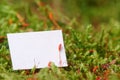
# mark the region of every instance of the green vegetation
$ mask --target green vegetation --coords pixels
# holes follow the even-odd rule
[[[0,80],[119,80],[120,78],[120,24],[118,19],[115,19],[111,18],[109,22],[105,23],[97,23],[100,25],[96,27],[96,25],[91,24],[82,24],[74,18],[70,19],[70,18],[62,14],[57,15],[51,7],[50,5],[46,5],[38,0],[27,3],[27,1],[26,2],[18,1],[20,3],[17,3],[17,1],[10,0],[12,1],[7,2],[7,0],[2,0],[0,3]],[[12,69],[11,59],[6,35],[8,33],[23,32],[34,31],[53,30],[56,29],[61,29],[63,30],[64,40],[67,58],[68,63],[68,67],[63,68],[59,68],[54,65],[54,63],[52,63],[51,68],[37,69],[33,68],[32,70],[28,70],[14,71]]]

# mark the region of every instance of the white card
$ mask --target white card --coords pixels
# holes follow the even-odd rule
[[[8,40],[10,51],[11,58],[12,62],[13,70],[30,69],[31,69],[35,66],[37,68],[41,68],[48,67],[48,66],[50,62],[54,62],[55,65],[59,67],[63,67],[67,66],[66,54],[65,53],[64,44],[63,40],[62,31],[60,30],[54,30],[52,31],[33,32],[19,33],[13,33],[7,34]]]

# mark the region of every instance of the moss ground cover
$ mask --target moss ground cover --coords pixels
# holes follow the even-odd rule
[[[115,20],[111,20],[110,22],[106,24],[102,24],[101,22],[100,26],[96,29],[93,25],[89,24],[82,25],[74,19],[72,19],[67,22],[65,22],[61,20],[56,19],[56,15],[55,17],[54,13],[50,7],[41,3],[39,3],[36,1],[32,4],[36,7],[29,8],[32,6],[29,6],[26,2],[26,5],[24,5],[20,4],[20,6],[14,5],[11,4],[13,3],[8,3],[4,2],[5,0],[4,1],[0,3],[0,80],[119,80],[120,78],[120,25],[119,21]],[[23,32],[34,31],[53,30],[56,29],[61,29],[63,30],[64,40],[67,58],[68,63],[68,67],[63,68],[59,68],[54,65],[54,63],[51,64],[51,68],[38,69],[34,68],[31,70],[13,71],[12,68],[10,54],[7,40],[6,35],[8,33]],[[66,19],[64,15],[62,19]],[[33,10],[37,7],[37,9]]]

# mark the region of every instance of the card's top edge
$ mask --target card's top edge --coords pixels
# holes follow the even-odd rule
[[[38,31],[28,32],[24,32],[16,33],[18,32],[14,33],[7,33],[7,35],[12,34],[21,34],[25,33],[23,34],[33,33],[37,33],[50,32],[54,32],[58,31],[62,32],[62,30],[50,30],[46,31]]]

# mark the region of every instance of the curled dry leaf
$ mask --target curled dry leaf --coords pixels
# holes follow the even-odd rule
[[[52,12],[48,12],[48,16],[51,21],[54,25],[55,29],[61,29],[61,28],[58,24],[54,18],[54,17]]]
[[[107,64],[104,64],[101,66],[103,70],[105,70],[109,68],[110,64],[109,63],[105,63]]]
[[[9,25],[11,25],[13,22],[13,20],[11,19],[8,20]]]
[[[98,68],[98,66],[94,66],[93,70],[92,70],[95,74]]]
[[[28,23],[24,23],[23,22],[22,27],[28,27],[30,25]]]
[[[99,76],[97,76],[96,80],[101,80],[103,79]]]
[[[50,20],[54,20],[53,14],[54,13],[50,12],[49,11],[48,16]]]
[[[91,49],[90,51],[89,49],[89,53],[93,53],[95,51]]]
[[[24,18],[18,13],[16,13],[17,18],[18,18],[21,23],[24,23]]]
[[[18,19],[22,25],[22,28],[28,27],[29,25],[30,24],[26,23],[24,18],[18,13],[16,13],[16,15]]]
[[[103,76],[104,80],[108,80],[109,74],[110,74],[110,70],[106,70],[105,69],[104,74]]]
[[[0,43],[4,42],[5,38],[7,37],[3,36],[0,36]]]

